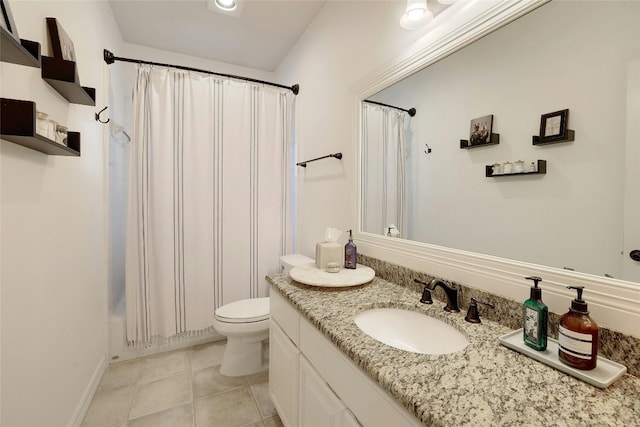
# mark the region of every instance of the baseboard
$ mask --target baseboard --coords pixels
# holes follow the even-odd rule
[[[80,427],[89,408],[107,365],[106,355],[103,354],[80,400],[69,423],[69,427]]]
[[[219,341],[225,339],[225,337],[215,332],[214,333],[198,337],[195,337],[188,340],[183,340],[173,343],[154,343],[145,347],[133,348],[126,348],[125,353],[112,357],[108,363],[115,363],[124,361],[148,356],[160,353],[179,350],[207,343]]]

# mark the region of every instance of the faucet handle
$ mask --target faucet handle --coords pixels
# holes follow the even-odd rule
[[[422,292],[422,296],[420,300],[421,303],[426,304],[433,304],[433,301],[431,296],[431,292],[428,287],[428,283],[422,281],[416,278],[413,282],[418,283],[424,285],[423,291]]]
[[[432,295],[431,297],[431,292],[425,284],[424,290],[423,288],[422,296],[420,300],[421,303],[426,304],[433,304]]]
[[[479,303],[491,308],[495,308],[494,304],[489,303],[477,300],[475,298],[471,298],[471,302],[468,309],[465,319],[467,322],[474,323],[481,323],[478,310],[477,303]]]

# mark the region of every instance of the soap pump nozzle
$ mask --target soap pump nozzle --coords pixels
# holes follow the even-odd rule
[[[531,287],[530,298],[536,300],[541,300],[542,296],[541,288],[538,287],[539,282],[541,282],[542,278],[535,276],[525,277],[526,280],[531,280],[535,283],[533,287]]]
[[[567,286],[567,289],[573,289],[577,291],[577,297],[572,301],[571,306],[571,310],[580,313],[584,314],[588,314],[588,306],[586,302],[582,298],[582,294],[585,286]]]

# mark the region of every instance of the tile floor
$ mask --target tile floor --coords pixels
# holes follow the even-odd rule
[[[164,427],[203,427],[207,426],[226,427],[278,427],[283,426],[268,396],[268,372],[242,377],[231,378],[223,376],[218,372],[224,350],[225,340],[182,350],[155,355],[111,365],[107,368],[84,420],[83,427]]]

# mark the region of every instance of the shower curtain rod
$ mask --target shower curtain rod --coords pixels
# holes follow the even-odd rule
[[[206,70],[183,66],[155,62],[142,60],[119,57],[114,56],[114,54],[106,49],[103,49],[103,56],[104,60],[108,65],[118,61],[154,65],[175,68],[183,70],[199,72],[214,75],[242,80],[288,89],[292,91],[295,96],[299,93],[299,85],[297,84],[291,86],[287,86],[275,83],[240,76],[228,74],[219,73]]]
[[[402,111],[407,112],[411,118],[412,117],[416,115],[416,109],[414,108],[409,109],[409,110],[394,106],[378,102],[367,100],[363,100],[363,102],[365,102],[382,106],[393,108]]]

